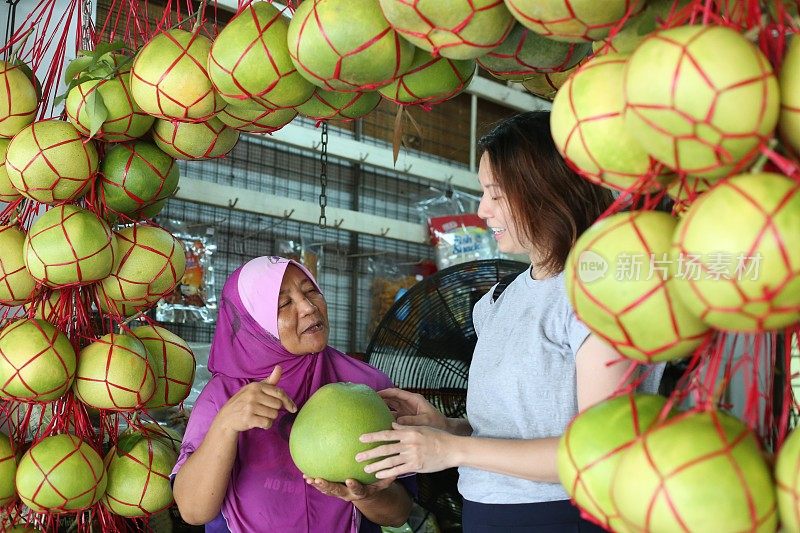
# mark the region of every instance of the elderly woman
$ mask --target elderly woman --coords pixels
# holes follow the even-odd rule
[[[194,524],[206,524],[206,532],[378,532],[380,525],[401,525],[406,521],[413,503],[405,486],[392,478],[365,486],[352,479],[343,484],[305,478],[294,464],[289,453],[288,436],[296,412],[317,389],[328,383],[345,381],[364,384],[378,391],[393,385],[385,374],[328,346],[329,327],[326,301],[314,279],[301,264],[278,257],[259,257],[248,262],[229,277],[223,289],[218,323],[211,349],[208,366],[213,375],[194,405],[174,472],[174,497],[184,521]]]

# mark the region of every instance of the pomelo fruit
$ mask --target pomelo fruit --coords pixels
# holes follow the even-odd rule
[[[0,508],[12,502],[16,499],[16,490],[14,481],[17,467],[17,458],[8,436],[0,432]]]
[[[61,434],[44,438],[29,449],[23,456],[18,465],[16,477],[16,488],[23,503],[35,512],[61,513],[75,511],[87,508],[97,502],[105,491],[107,479],[102,459],[90,445],[72,434]]]
[[[24,254],[25,233],[18,226],[6,225],[0,225],[0,303],[10,306],[21,304],[28,301],[35,295],[36,281],[25,267]]]
[[[369,92],[347,92],[327,91],[323,89],[317,89],[309,100],[295,108],[300,115],[319,121],[336,120],[349,121],[366,115],[377,107],[381,100],[381,95],[377,91]]]
[[[571,42],[589,42],[604,39],[614,27],[619,26],[625,17],[637,13],[644,5],[644,0],[604,0],[600,3],[596,0],[505,0],[507,7],[520,24],[546,37],[557,40]]]
[[[778,452],[775,467],[775,472],[778,504],[781,523],[785,531],[800,531],[800,475],[800,432],[796,429],[789,434]]]
[[[0,137],[11,138],[34,120],[38,104],[37,93],[35,87],[21,66],[4,61],[0,61],[0,106]]]
[[[228,126],[215,116],[206,121],[194,123],[163,120],[156,120],[152,129],[153,139],[156,145],[167,154],[176,159],[185,160],[198,160],[222,157],[229,153],[239,140],[239,132]]]
[[[21,193],[14,187],[10,179],[5,165],[6,161],[7,148],[10,143],[10,139],[0,138],[0,202],[9,203],[14,201],[22,197]]]
[[[393,418],[387,406],[376,392],[366,385],[350,383],[332,383],[319,388],[299,411],[293,425],[289,441],[290,453],[298,469],[308,476],[341,483],[348,479],[354,479],[365,484],[373,483],[378,479],[372,474],[363,471],[368,462],[360,463],[354,459],[357,454],[380,445],[380,443],[361,443],[359,438],[362,434],[391,429]]]
[[[145,346],[148,351],[155,366],[156,390],[153,396],[147,403],[147,408],[155,408],[178,405],[189,395],[194,378],[196,363],[194,355],[188,344],[181,338],[163,327],[157,326],[143,326],[131,329],[131,334],[137,337]]]

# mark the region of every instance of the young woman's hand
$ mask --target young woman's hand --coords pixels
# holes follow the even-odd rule
[[[413,393],[397,388],[390,388],[377,392],[393,412],[397,424],[412,426],[428,426],[448,432],[448,422],[446,417],[420,394]]]
[[[369,498],[389,487],[394,482],[395,478],[389,478],[381,479],[372,484],[366,485],[359,482],[353,479],[349,479],[342,483],[330,482],[320,478],[311,478],[304,475],[306,482],[311,485],[324,494],[342,499],[351,502],[355,502]]]
[[[445,431],[423,426],[404,426],[394,422],[393,429],[366,434],[360,437],[361,442],[388,442],[356,455],[356,461],[363,462],[383,458],[364,467],[365,472],[374,473],[378,479],[393,479],[404,474],[415,473],[437,472],[456,465],[451,447],[453,436]]]
[[[255,428],[270,429],[281,408],[293,413],[297,411],[296,405],[278,385],[282,373],[281,366],[276,366],[271,375],[263,381],[251,383],[243,387],[226,402],[215,418],[215,422],[232,431],[241,432]]]

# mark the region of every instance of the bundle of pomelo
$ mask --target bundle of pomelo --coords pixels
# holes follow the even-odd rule
[[[148,352],[140,340],[131,335],[111,333],[99,338],[81,350],[73,389],[77,398],[82,402],[95,408],[122,411],[141,409],[152,397],[156,388],[154,370],[156,366],[152,361]]]
[[[689,310],[714,328],[731,331],[753,332],[783,328],[800,320],[800,234],[797,230],[800,207],[800,190],[794,180],[778,174],[759,173],[737,176],[719,183],[699,197],[682,217],[674,233],[671,263],[673,267],[675,291]]]
[[[258,103],[269,109],[277,109],[293,107],[307,101],[316,87],[298,73],[290,57],[287,44],[288,19],[276,8],[267,2],[252,2],[237,14],[218,35],[211,48],[208,65],[210,78],[221,97],[230,104],[243,105]]]
[[[238,141],[239,137],[239,132],[227,126],[218,117],[213,117],[206,121],[193,123],[163,120],[156,120],[152,130],[153,140],[160,149],[175,159],[188,160],[198,160],[222,157],[231,151]]]
[[[570,42],[588,42],[601,40],[608,36],[612,29],[621,25],[627,17],[640,11],[645,4],[645,0],[605,0],[601,3],[594,0],[505,0],[506,5],[517,20],[526,27],[540,34],[553,39]]]
[[[584,58],[591,51],[591,46],[587,43],[567,43],[543,37],[519,24],[515,24],[511,32],[501,45],[485,55],[477,59],[478,64],[494,76],[502,80],[521,81],[540,73],[559,72],[571,68]]]
[[[15,478],[17,466],[17,458],[14,449],[8,436],[0,432],[0,508],[5,506],[14,501],[16,498]]]
[[[114,76],[107,79],[90,79],[72,88],[67,95],[65,106],[69,120],[82,135],[95,137],[106,142],[125,142],[141,137],[149,130],[153,123],[154,117],[144,112],[132,97],[130,89],[130,67],[123,68]]]
[[[21,198],[21,194],[13,185],[9,177],[6,167],[6,157],[8,145],[10,144],[10,139],[6,139],[0,138],[0,202],[9,203]]]
[[[294,108],[278,109],[270,109],[252,101],[246,104],[229,104],[216,117],[224,124],[236,130],[254,133],[273,133],[292,121],[298,113]]]
[[[25,233],[15,225],[0,226],[0,303],[10,306],[18,305],[30,300],[35,295],[36,281],[25,267],[24,254]]]
[[[108,150],[101,164],[100,197],[105,206],[113,213],[123,214],[136,220],[144,215],[155,216],[151,208],[163,206],[164,201],[174,194],[179,180],[179,169],[173,158],[148,141],[137,141],[130,143],[118,144]]]
[[[33,223],[26,237],[24,248],[25,263],[28,270],[35,279],[51,287],[88,284],[98,281],[109,275],[114,265],[117,244],[114,235],[107,223],[90,212],[75,205],[69,204],[53,207]]]
[[[113,513],[128,517],[142,517],[151,515],[169,507],[173,502],[172,490],[169,476],[177,460],[176,450],[163,439],[151,437],[152,432],[142,433],[130,431],[121,435],[117,446],[112,447],[104,459],[108,480],[106,491],[102,498],[102,504]]]
[[[591,515],[606,528],[612,531],[623,531],[611,499],[611,483],[624,452],[657,421],[666,403],[664,396],[637,394],[617,397],[597,404],[579,414],[570,424],[559,441],[557,464],[560,481],[572,500],[583,510]]]
[[[33,123],[21,130],[12,140],[7,149],[6,158],[6,168],[10,182],[22,195],[42,203],[55,204],[74,200],[85,193],[96,173],[98,166],[98,155],[93,142],[82,138],[74,126],[68,122],[52,119]]]
[[[0,397],[27,402],[46,402],[54,400],[63,395],[72,385],[76,370],[76,354],[66,335],[48,322],[38,319],[20,319],[11,322],[0,331]]]
[[[182,243],[165,230],[156,226],[136,225],[122,229],[115,234],[118,244],[118,259],[111,274],[102,281],[102,287],[106,297],[116,301],[143,305],[157,297],[170,293],[183,276],[185,268],[185,255]]]
[[[454,60],[443,57],[434,57],[428,52],[421,49],[416,49],[413,62],[407,71],[387,85],[377,91],[387,99],[400,105],[433,104],[440,103],[457,95],[468,85],[474,74],[476,67],[474,60]]]
[[[562,156],[568,161],[589,181],[614,189],[624,191],[634,188],[649,189],[657,185],[652,169],[651,158],[629,133],[624,120],[625,104],[623,96],[623,73],[627,57],[616,54],[608,54],[593,58],[579,67],[558,92],[553,102],[551,124],[553,138]]]
[[[350,121],[366,115],[376,108],[382,99],[378,92],[348,92],[328,91],[318,88],[309,100],[295,108],[300,115],[319,121],[335,120]]]
[[[612,500],[626,531],[674,531],[676,527],[683,531],[748,531],[756,533],[775,532],[777,524],[777,508],[774,482],[755,435],[737,419],[721,412],[691,412],[675,416],[653,427],[629,447],[620,460],[612,485]]]
[[[16,476],[16,487],[22,502],[34,512],[45,512],[56,513],[76,511],[90,507],[98,501],[105,491],[107,480],[102,459],[90,445],[72,434],[62,434],[44,438],[29,449],[23,456],[18,465]]]
[[[347,479],[354,479],[364,484],[375,483],[375,475],[363,471],[368,462],[360,463],[355,460],[356,454],[377,447],[380,443],[364,444],[358,438],[363,434],[383,430],[391,429],[393,418],[386,405],[377,393],[366,385],[347,383],[334,383],[323,386],[312,395],[298,413],[292,428],[289,441],[291,455],[297,468],[307,476],[335,482],[343,482]]]
[[[681,26],[652,34],[643,41],[629,58],[624,74],[625,120],[629,132],[650,155],[675,171],[716,180],[746,168],[758,154],[760,145],[770,138],[777,123],[780,108],[778,84],[768,60],[758,48],[740,33],[722,26]]]
[[[310,0],[300,4],[293,16],[288,28],[287,39],[290,56],[299,73],[316,86],[335,91],[371,91],[389,83],[409,68],[414,54],[414,46],[399,36],[382,14],[378,0]]]
[[[117,318],[124,318],[129,317],[146,310],[155,305],[161,299],[160,295],[154,295],[154,296],[132,302],[121,300],[114,300],[107,295],[101,283],[93,286],[97,292],[94,301],[97,307],[102,313]]]
[[[499,46],[511,31],[514,20],[503,2],[496,0],[459,0],[447,2],[436,0],[419,0],[412,2],[401,0],[380,0],[380,8],[395,30],[416,46],[437,56],[441,56],[453,59],[473,59],[483,55]]]
[[[565,279],[568,295],[578,317],[595,333],[607,341],[625,357],[644,362],[657,362],[688,356],[707,336],[709,328],[678,296],[670,259],[673,233],[677,223],[675,219],[666,213],[653,211],[633,211],[610,216],[597,222],[580,237],[570,253],[565,270]]]
[[[37,93],[33,83],[21,66],[4,61],[0,61],[0,115],[0,137],[11,138],[34,120],[38,103]]]
[[[194,379],[196,362],[193,352],[187,343],[177,335],[159,326],[141,326],[131,330],[131,334],[138,338],[144,345],[151,357],[151,360],[155,366],[156,390],[153,396],[147,403],[147,408],[157,408],[177,405],[188,397]]]
[[[224,107],[224,102],[214,90],[206,68],[212,42],[197,30],[190,32],[179,29],[173,29],[158,34],[139,51],[133,64],[130,75],[130,91],[135,101],[144,112],[155,117],[168,120],[204,121],[209,119]]]

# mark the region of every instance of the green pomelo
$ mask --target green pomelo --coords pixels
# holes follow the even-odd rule
[[[16,485],[20,498],[26,506],[35,512],[48,512],[53,513],[70,512],[88,508],[97,502],[105,491],[107,479],[102,459],[90,445],[70,433],[45,438],[30,448],[23,456],[18,465],[16,477]]]
[[[627,62],[624,78],[626,106],[625,121],[629,132],[649,154],[675,171],[708,178],[721,178],[746,167],[758,153],[758,146],[770,137],[777,123],[780,107],[778,84],[768,60],[755,45],[734,30],[719,26],[682,26],[652,34],[640,44]]]
[[[720,183],[697,199],[681,219],[675,231],[670,263],[676,270],[674,274],[674,289],[688,309],[717,330],[751,332],[784,328],[800,319],[800,231],[800,190],[795,181],[778,174],[760,173],[737,176]]]
[[[621,458],[612,486],[612,500],[624,524],[632,531],[674,531],[677,527],[684,531],[715,532],[748,531],[758,533],[775,532],[777,525],[775,487],[757,440],[751,431],[735,417],[719,412],[691,412],[676,416],[654,427],[631,445]]]
[[[102,313],[117,318],[127,318],[153,307],[161,299],[158,295],[133,302],[121,300],[116,300],[112,299],[106,294],[102,284],[96,284],[95,287],[97,291],[97,306]]]
[[[417,47],[438,56],[461,60],[474,59],[498,47],[507,37],[514,23],[514,19],[504,4],[495,0],[452,0],[444,3],[439,0],[419,0],[412,2],[401,0],[380,0],[380,7],[394,29],[401,35]]]
[[[9,138],[13,137],[24,128],[33,122],[38,105],[37,93],[34,85],[21,67],[4,61],[0,61],[0,85],[3,89],[0,93],[0,137]]]
[[[568,295],[578,317],[594,332],[611,344],[625,357],[644,362],[659,362],[688,356],[705,338],[710,328],[697,316],[690,312],[676,293],[675,283],[671,277],[670,251],[676,220],[668,214],[654,211],[635,211],[613,215],[597,222],[580,237],[570,253],[565,270],[565,279]]]
[[[127,449],[112,447],[105,459],[108,481],[106,491],[102,498],[102,504],[114,514],[129,517],[145,517],[167,508],[174,502],[169,476],[177,460],[177,454],[174,449],[160,440],[147,438],[142,434],[141,439]],[[130,441],[135,435],[124,433],[120,440]]]
[[[18,525],[2,530],[6,533],[42,533],[41,530],[37,529],[32,526],[22,525]]]
[[[269,3],[261,1],[251,3],[235,16],[218,35],[211,48],[208,65],[210,78],[221,97],[231,104],[238,105],[245,99],[256,99],[264,106],[272,109],[292,107],[305,102],[313,93],[315,86],[298,73],[290,57],[287,43],[288,19],[276,8]]]
[[[93,141],[83,139],[73,125],[68,122],[51,119],[33,123],[26,127],[15,136],[8,147],[6,155],[6,168],[10,182],[21,194],[38,202],[52,204],[75,200],[85,193],[96,173],[98,166],[98,155]]]
[[[499,79],[515,81],[522,81],[538,73],[559,72],[571,68],[584,58],[591,50],[591,46],[587,43],[566,43],[541,36],[519,24],[515,24],[511,32],[501,45],[485,55],[477,59],[478,64]]]
[[[87,210],[70,204],[53,207],[33,223],[27,235],[24,247],[25,264],[28,270],[36,280],[54,288],[70,285],[93,283],[107,277],[111,272],[116,255],[116,240],[108,224]]]
[[[785,531],[800,531],[800,500],[797,496],[800,492],[800,448],[800,432],[795,429],[789,435],[778,452],[775,467],[775,477],[777,488],[777,497],[780,520]]]
[[[317,89],[309,100],[295,108],[300,115],[319,121],[336,120],[349,121],[366,115],[376,108],[382,99],[378,92],[346,92],[327,91],[323,89]]]
[[[35,295],[36,281],[26,269],[23,252],[25,240],[25,233],[17,226],[0,226],[0,303],[10,306],[19,305],[31,299]]]
[[[178,282],[182,279],[185,269],[185,254],[183,244],[166,230],[155,226],[135,225],[120,230],[116,233],[119,260],[115,264],[112,272],[101,284],[106,296],[117,301],[143,304],[172,291]]]
[[[239,132],[227,126],[216,116],[207,121],[198,123],[172,122],[165,120],[156,120],[152,132],[154,141],[160,149],[175,159],[188,160],[208,159],[222,157],[231,151],[238,141],[239,137]]]
[[[623,530],[611,500],[611,483],[622,456],[631,444],[655,423],[666,403],[666,398],[655,395],[636,394],[617,397],[595,405],[579,414],[569,425],[559,441],[557,460],[560,481],[573,501],[611,531]]]
[[[241,131],[253,133],[273,133],[292,121],[297,116],[297,111],[292,108],[272,110],[250,101],[246,104],[236,105],[230,104],[216,116],[224,124],[231,128]]]
[[[150,142],[144,141],[114,145],[108,150],[101,165],[101,181],[102,199],[106,207],[113,212],[127,215],[135,219],[141,214],[143,209],[172,196],[175,192],[179,179],[179,170],[175,160]]]
[[[107,111],[107,116],[93,137],[108,142],[125,142],[141,137],[150,129],[154,120],[152,116],[147,114],[136,104],[130,93],[129,82],[130,74],[124,73],[116,77],[102,80],[88,80],[75,87],[68,93],[65,104],[67,115],[70,121],[82,135],[89,136],[93,128],[94,121],[100,120],[102,105]],[[98,97],[103,103],[98,103]]]
[[[782,139],[796,152],[800,152],[800,39],[792,38],[789,43],[787,51],[783,61],[780,73],[780,83],[781,105],[779,128]]]
[[[711,180],[689,176],[685,176],[681,179],[679,178],[674,180],[667,189],[667,193],[674,201],[673,210],[673,214],[680,216],[689,208],[698,196],[711,188],[716,180]]]
[[[161,119],[190,120],[208,120],[224,106],[224,102],[214,90],[206,68],[211,47],[211,41],[197,31],[189,32],[179,29],[173,29],[157,35],[140,50],[135,58],[130,75],[130,90],[134,100],[145,113]]]
[[[620,24],[625,17],[641,10],[644,4],[644,0],[605,0],[601,2],[594,0],[505,0],[505,4],[520,24],[542,35],[559,41],[576,42],[589,42],[603,39],[608,36],[611,29]]]
[[[30,401],[45,402],[54,400],[62,396],[72,385],[76,370],[76,354],[66,335],[48,322],[37,319],[20,319],[10,323],[0,331],[0,396],[20,401]]]
[[[156,388],[154,371],[156,367],[143,344],[134,336],[122,334],[107,334],[82,349],[79,355],[77,371],[73,388],[78,399],[82,402],[94,408],[121,411],[140,409],[152,398]]]
[[[17,467],[17,458],[8,436],[0,432],[0,507],[5,506],[14,501],[17,497],[15,485],[15,478]]]
[[[537,74],[524,80],[522,84],[527,91],[541,98],[552,101],[561,87],[565,84],[578,67],[573,67],[563,72]]]
[[[370,91],[387,84],[407,70],[414,56],[414,46],[399,36],[382,14],[378,0],[312,0],[301,3],[295,12],[289,25],[287,39],[290,56],[299,73],[315,85],[329,90],[348,91]]]
[[[7,148],[10,143],[10,139],[0,138],[0,202],[9,203],[14,201],[22,197],[19,191],[15,188],[10,179],[5,165],[6,161]]]
[[[596,41],[591,45],[595,53],[613,52],[623,54],[631,54],[640,43],[651,33],[662,27],[691,2],[691,0],[656,0],[648,0],[643,10],[629,18],[624,27],[612,37],[603,41]]]
[[[407,71],[389,84],[377,90],[382,96],[395,103],[409,105],[426,103],[435,104],[449,99],[457,95],[469,84],[476,70],[475,60],[454,60],[443,57],[433,58],[430,53],[418,48],[415,53],[413,62]]]
[[[290,452],[295,464],[301,472],[308,476],[334,482],[343,482],[347,479],[354,479],[365,484],[375,483],[375,475],[363,471],[368,462],[360,463],[355,460],[356,454],[376,447],[382,443],[361,443],[359,438],[362,434],[391,429],[393,418],[385,404],[375,391],[365,385],[349,383],[334,383],[323,386],[315,392],[298,413],[291,431],[289,442]]]
[[[158,326],[143,326],[132,329],[131,333],[141,341],[148,351],[155,366],[156,390],[153,396],[147,404],[147,408],[157,408],[177,405],[188,397],[194,379],[196,363],[194,355],[190,347],[183,339],[166,329]]]
[[[622,77],[626,61],[626,57],[616,54],[606,54],[591,59],[580,67],[567,81],[554,98],[551,115],[551,131],[559,152],[579,170],[580,174],[590,181],[616,190],[625,191],[635,187],[649,189],[653,185],[651,160],[647,152],[640,147],[625,125]]]

